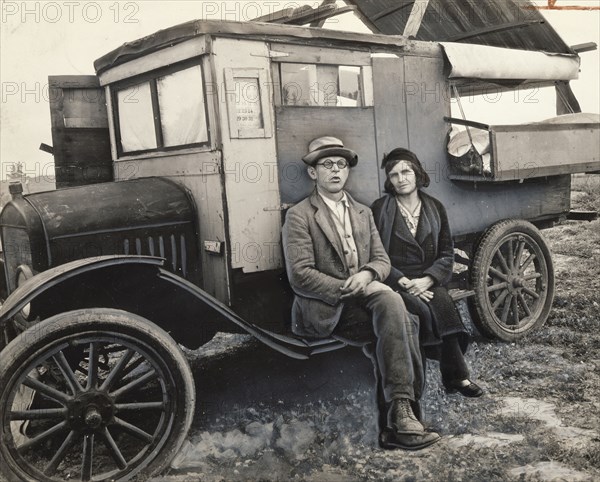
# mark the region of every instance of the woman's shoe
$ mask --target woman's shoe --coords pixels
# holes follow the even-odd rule
[[[466,397],[475,398],[479,397],[483,395],[483,390],[475,383],[468,379],[466,380],[457,380],[449,382],[444,382],[446,393],[450,394],[457,393],[457,392]]]

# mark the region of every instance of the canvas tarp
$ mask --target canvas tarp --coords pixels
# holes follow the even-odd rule
[[[449,79],[458,78],[498,80],[514,80],[533,79],[541,81],[573,80],[578,78],[580,59],[577,55],[558,54],[502,48],[471,44],[441,42],[442,46],[451,68],[449,75]]]

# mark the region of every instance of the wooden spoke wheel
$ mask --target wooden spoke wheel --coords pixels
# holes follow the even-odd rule
[[[8,479],[46,481],[73,480],[121,480],[133,478],[144,480],[164,469],[176,454],[184,440],[192,420],[195,398],[194,384],[189,365],[177,345],[167,333],[149,321],[132,314],[117,310],[91,309],[64,313],[45,320],[23,332],[4,349],[0,361],[0,395],[2,472]]]
[[[483,334],[507,341],[513,341],[519,339],[543,325],[549,315],[554,295],[554,274],[551,253],[540,231],[531,223],[521,220],[506,220],[493,225],[480,240],[473,259],[470,276],[475,295],[473,300],[476,324]]]

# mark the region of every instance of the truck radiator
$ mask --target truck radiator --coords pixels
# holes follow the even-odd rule
[[[185,234],[168,234],[166,235],[139,237],[123,240],[123,254],[130,255],[142,255],[157,256],[166,259],[166,268],[175,273],[180,273],[183,277],[187,277],[188,252]]]

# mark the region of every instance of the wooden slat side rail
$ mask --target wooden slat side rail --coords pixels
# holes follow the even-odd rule
[[[444,116],[444,121],[454,124],[466,126],[486,130],[490,130],[490,125],[484,124],[479,122],[456,118]]]

